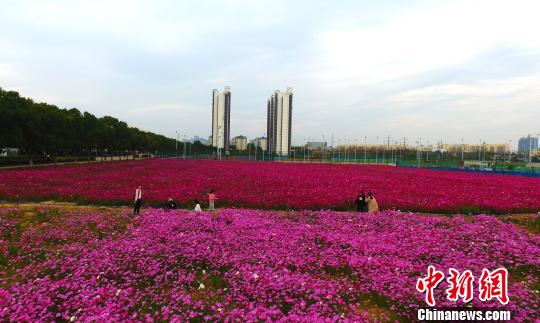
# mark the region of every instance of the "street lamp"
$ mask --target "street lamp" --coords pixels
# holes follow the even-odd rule
[[[325,153],[326,146],[325,143],[324,133],[322,136],[322,146],[321,163],[325,162],[324,161]]]
[[[464,140],[462,137],[462,142],[461,149],[462,147],[461,151],[462,149],[461,154],[461,159],[463,163],[464,161]]]
[[[307,139],[304,139],[305,143],[304,148],[304,164],[306,161],[306,153],[307,143]]]
[[[365,136],[364,151],[364,164],[368,163],[367,162],[367,136]]]
[[[176,133],[175,140],[175,157],[177,160],[178,156],[178,130],[176,130],[175,133]]]
[[[187,137],[184,133],[184,146],[183,155],[183,159],[187,158],[186,157],[186,145]]]
[[[481,156],[481,145],[482,141],[480,138],[479,143],[478,149],[479,157],[479,166],[480,170],[482,169]]]
[[[378,142],[379,137],[377,135],[376,140],[376,164],[378,164],[378,146],[379,140]]]
[[[356,137],[355,139],[355,144],[354,148],[355,146],[354,150],[355,148],[354,156],[355,164],[357,164],[357,150],[358,146],[357,148],[358,139]]]

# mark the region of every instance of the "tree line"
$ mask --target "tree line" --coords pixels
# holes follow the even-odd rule
[[[88,112],[82,112],[77,109],[62,109],[46,103],[38,103],[28,98],[21,97],[17,92],[0,89],[0,147],[6,147],[19,148],[31,161],[33,157],[46,155],[55,156],[77,156],[110,155],[117,154],[124,155],[139,152],[166,154],[175,154],[176,140],[167,137],[128,126],[127,124],[111,116],[97,117]]]

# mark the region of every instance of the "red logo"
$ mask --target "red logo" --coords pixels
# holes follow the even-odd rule
[[[448,300],[456,301],[461,297],[465,303],[470,302],[473,298],[473,286],[474,276],[470,270],[466,270],[461,274],[455,268],[449,268],[449,274],[450,274],[447,280],[449,287],[446,291]]]
[[[484,302],[494,298],[504,305],[508,304],[509,300],[508,295],[508,271],[504,268],[499,268],[490,272],[484,268],[478,284],[479,299]],[[474,276],[470,270],[466,270],[462,273],[453,268],[450,268],[447,280],[449,286],[446,290],[448,300],[456,302],[461,298],[464,303],[470,302],[473,298],[474,291],[473,288]],[[434,290],[445,277],[444,273],[436,270],[434,266],[428,266],[427,277],[417,279],[416,288],[420,292],[425,294],[426,303],[430,306],[435,306],[434,294]]]
[[[427,305],[433,306],[435,305],[434,294],[434,290],[438,285],[444,278],[444,273],[436,270],[433,266],[428,266],[428,273],[427,277],[418,279],[416,286],[416,288],[419,292],[424,293],[425,291],[426,295],[425,297]]]
[[[508,273],[505,268],[500,268],[491,272],[487,269],[483,269],[482,274],[479,281],[479,290],[480,294],[479,296],[480,300],[485,301],[492,300],[490,299],[494,298],[498,299],[500,303],[507,304],[509,300],[508,295],[507,287]]]

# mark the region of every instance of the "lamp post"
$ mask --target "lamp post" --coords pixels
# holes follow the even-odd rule
[[[357,164],[357,150],[358,146],[357,148],[358,139],[356,137],[355,139],[355,147],[354,145],[355,149],[354,156],[355,164]]]
[[[183,154],[183,159],[187,158],[186,157],[186,144],[187,138],[185,134],[184,135],[184,145],[183,149],[184,147]]]
[[[511,163],[511,139],[509,139],[509,143],[508,156],[508,163]]]
[[[337,144],[338,151],[337,158],[339,164],[341,161],[341,149],[340,145],[341,139],[336,140],[338,141],[338,146]]]
[[[378,138],[379,138],[377,135],[376,140],[376,164],[378,164]]]
[[[305,142],[304,147],[304,164],[306,161],[306,153],[307,143],[307,139],[304,139]]]
[[[429,154],[430,146],[429,141],[427,141],[426,152],[426,161],[429,162]]]
[[[367,162],[367,136],[365,136],[364,147],[364,164],[368,163]]]
[[[481,156],[481,144],[482,140],[480,138],[479,142],[478,151],[479,156],[478,154],[479,158],[478,156],[479,163],[479,167],[480,171],[482,169]]]
[[[463,164],[464,160],[464,140],[462,137],[462,142],[461,149],[462,147],[461,152],[461,159]]]
[[[325,142],[324,133],[322,136],[322,144],[321,142],[322,146],[321,159],[321,163],[325,162],[324,161],[325,153],[326,146],[325,148]]]
[[[178,159],[178,142],[179,132],[178,130],[174,131],[176,132],[175,145],[175,158]]]

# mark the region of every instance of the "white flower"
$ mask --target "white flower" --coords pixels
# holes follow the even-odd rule
[[[118,296],[120,294],[121,290],[122,289],[118,289],[116,292],[116,296]]]
[[[201,282],[198,289],[201,290],[199,289],[204,289],[205,287],[206,286],[202,283]]]
[[[75,320],[75,316],[71,316],[69,319],[70,322],[73,322]]]
[[[254,272],[253,276],[256,280],[259,276],[255,273]]]

